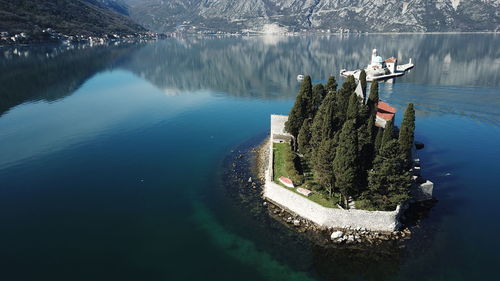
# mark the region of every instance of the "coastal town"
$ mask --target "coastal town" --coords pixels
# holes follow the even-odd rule
[[[90,36],[88,35],[77,35],[79,34],[70,35],[61,33],[52,28],[45,28],[38,32],[18,32],[0,31],[0,45],[17,45],[37,43],[55,43],[72,44],[85,43],[93,45],[101,45],[107,42],[125,41],[148,40],[156,40],[168,37],[168,35],[149,31],[147,32],[131,34],[122,34],[114,33]]]

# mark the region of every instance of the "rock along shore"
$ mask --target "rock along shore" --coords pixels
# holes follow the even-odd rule
[[[355,228],[347,226],[343,228],[323,228],[309,220],[301,217],[263,198],[263,184],[252,183],[253,188],[258,188],[263,201],[262,204],[267,209],[270,216],[294,229],[300,233],[307,233],[309,237],[324,245],[333,243],[340,244],[355,244],[359,243],[368,244],[379,244],[385,241],[399,241],[403,239],[408,239],[411,235],[410,229],[406,228],[400,231],[385,232],[381,231],[370,231],[364,228],[359,227]],[[251,151],[255,153],[255,163],[254,172],[257,176],[260,183],[265,183],[265,175],[269,160],[270,153],[269,152],[270,138],[268,137],[258,146]]]

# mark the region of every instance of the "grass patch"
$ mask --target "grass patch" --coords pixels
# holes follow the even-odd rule
[[[279,183],[279,178],[282,176],[289,178],[289,176],[285,168],[285,156],[291,148],[289,144],[285,143],[274,143],[273,146],[273,180],[278,183]]]
[[[326,198],[323,194],[317,192],[313,192],[309,197],[305,197],[312,201],[321,205],[322,206],[330,208],[338,208],[336,205],[338,201],[336,199],[338,198],[334,196],[333,200],[331,199]],[[303,196],[303,195],[295,191],[297,193]]]
[[[338,203],[338,196],[334,196],[333,200],[325,197],[322,193],[315,191],[308,197],[307,197],[296,191],[296,189],[289,188],[285,186],[279,182],[279,178],[282,176],[290,178],[290,176],[285,168],[287,159],[285,154],[290,153],[291,148],[289,144],[285,143],[273,143],[273,181],[283,187],[296,193],[301,196],[306,198],[325,207],[332,208],[339,208],[335,205]],[[301,186],[295,186],[298,187],[303,187],[311,190],[307,183]]]
[[[366,210],[369,211],[381,211],[371,205],[369,201],[370,200],[363,199],[361,200],[356,200],[355,203],[356,209]]]

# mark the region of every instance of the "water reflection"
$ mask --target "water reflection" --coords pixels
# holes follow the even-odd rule
[[[400,81],[427,84],[481,86],[499,86],[500,52],[496,47],[500,41],[498,36],[477,34],[473,35],[386,35],[355,36],[346,38],[337,36],[322,37],[253,37],[234,39],[208,39],[190,38],[179,41],[170,40],[144,47],[127,67],[131,70],[140,74],[160,88],[177,88],[183,90],[203,89],[207,88],[240,96],[256,96],[255,89],[260,91],[260,97],[291,96],[295,94],[296,84],[295,77],[301,73],[311,74],[316,79],[324,79],[331,74],[337,74],[341,68],[357,68],[367,64],[371,51],[375,47],[385,56],[396,56],[405,63],[411,57],[418,67]]]
[[[424,84],[496,87],[500,85],[500,50],[496,47],[500,41],[498,35],[486,34],[466,35],[376,35],[343,37],[337,36],[313,37],[254,37],[232,38],[191,38],[171,39],[147,45],[112,46],[70,50],[24,49],[4,50],[4,58],[0,60],[2,90],[1,95],[1,113],[22,102],[39,99],[53,100],[71,93],[83,82],[94,74],[105,69],[125,68],[149,81],[167,94],[176,95],[186,91],[210,90],[240,97],[276,98],[289,98],[294,96],[297,88],[296,76],[301,73],[310,74],[316,79],[324,80],[331,74],[337,75],[340,69],[361,67],[367,63],[371,49],[375,47],[385,56],[396,55],[403,63],[412,58],[417,67],[408,75],[397,81]]]
[[[487,202],[498,181],[492,175],[498,129],[477,124],[476,120],[492,123],[499,120],[498,77],[499,56],[497,35],[378,35],[346,37],[285,37],[189,38],[171,39],[151,44],[94,47],[90,48],[47,47],[2,49],[4,56],[0,60],[0,123],[1,176],[5,177],[1,206],[7,206],[3,212],[8,221],[1,232],[14,238],[23,233],[8,249],[9,262],[24,261],[20,257],[28,253],[54,253],[48,258],[30,258],[41,268],[53,270],[51,259],[80,268],[81,263],[66,258],[76,253],[73,247],[51,246],[74,235],[77,239],[67,241],[68,245],[86,245],[88,233],[111,237],[89,247],[89,259],[95,266],[97,253],[101,256],[104,249],[117,255],[101,263],[106,267],[127,268],[120,258],[136,259],[153,267],[152,272],[171,271],[182,275],[197,264],[199,274],[214,273],[214,267],[228,274],[245,275],[237,265],[220,268],[228,260],[214,257],[220,251],[270,279],[299,276],[294,270],[311,273],[326,280],[387,280],[399,274],[401,263],[408,263],[407,251],[394,247],[372,250],[328,250],[312,247],[290,231],[270,220],[249,223],[262,203],[258,200],[252,208],[228,207],[208,183],[219,166],[219,158],[233,145],[250,136],[266,132],[270,112],[286,112],[298,88],[295,78],[300,72],[310,74],[319,81],[342,69],[364,66],[372,48],[377,47],[384,56],[396,55],[405,62],[411,56],[418,66],[395,84],[381,84],[381,96],[400,109],[410,101],[417,104],[419,138],[426,137],[424,155],[426,170],[439,188],[441,202],[428,221],[447,234],[438,243],[421,235],[430,245],[423,246],[414,238],[409,252],[420,259],[415,267],[425,273],[429,265],[455,258],[463,264],[476,260],[487,265],[493,255],[483,257],[494,238],[474,240],[481,235],[498,233],[493,224],[477,222],[476,218],[487,217],[493,202]],[[56,217],[52,222],[52,205],[63,216],[69,208],[75,210],[70,222]],[[453,241],[454,236],[474,242],[475,253],[458,252],[464,247],[462,241]],[[453,201],[442,194],[447,185],[454,188],[451,193],[469,200]],[[193,225],[185,215],[195,199],[209,206],[193,205]],[[459,227],[447,229],[439,220],[448,221],[452,213]],[[455,181],[434,176],[448,171],[457,176]],[[176,257],[175,261],[158,259],[159,252]],[[114,210],[128,210],[135,220],[126,220],[121,212]],[[31,211],[44,213],[51,226]],[[49,105],[44,102],[15,106],[39,100],[50,102],[60,100]],[[418,279],[412,268],[403,273]],[[25,263],[17,267],[8,267],[17,274]],[[41,233],[51,237],[38,238],[32,233]],[[39,193],[23,192],[29,188],[38,189]],[[152,241],[150,248],[145,248],[143,241]],[[463,159],[482,159],[478,163]],[[448,113],[453,118],[438,118]],[[475,198],[482,199],[472,208]],[[96,215],[85,216],[90,209]],[[470,230],[482,230],[479,236]],[[26,274],[37,275],[36,269]],[[124,230],[115,236],[115,229]],[[476,136],[471,143],[468,136]],[[469,195],[477,191],[481,196]]]
[[[31,48],[19,47],[3,50],[4,57],[0,59],[0,91],[0,116],[12,107],[27,102],[40,100],[55,101],[73,93],[87,80],[97,73],[107,69],[112,69],[119,63],[123,63],[140,45],[101,46],[92,48],[86,46],[78,47],[62,47],[44,46]]]

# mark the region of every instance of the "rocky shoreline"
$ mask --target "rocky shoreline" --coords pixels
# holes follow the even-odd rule
[[[265,173],[267,167],[269,154],[269,137],[261,136],[252,139],[231,152],[226,159],[223,180],[226,192],[233,202],[238,205],[257,221],[275,230],[277,224],[309,241],[321,249],[334,249],[343,248],[374,251],[378,253],[384,252],[391,253],[394,249],[406,247],[409,241],[413,241],[415,232],[419,233],[418,237],[422,236],[422,230],[420,226],[420,221],[428,216],[429,211],[436,201],[429,201],[411,204],[401,217],[401,222],[405,227],[399,231],[389,232],[376,232],[358,228],[335,228],[325,229],[263,198],[263,192]]]
[[[265,182],[265,170],[267,169],[269,153],[269,144],[270,138],[268,137],[259,145],[250,151],[255,154],[255,167],[252,169],[258,178],[258,183],[250,179],[253,188],[259,189],[263,207],[265,207],[270,216],[291,228],[300,233],[307,233],[308,237],[312,238],[323,245],[334,244],[378,244],[389,241],[399,241],[411,238],[411,232],[409,228],[405,228],[400,231],[386,232],[375,232],[362,228],[351,228],[353,227],[323,229],[314,223],[291,212],[269,201],[265,200],[262,196],[263,183]]]

